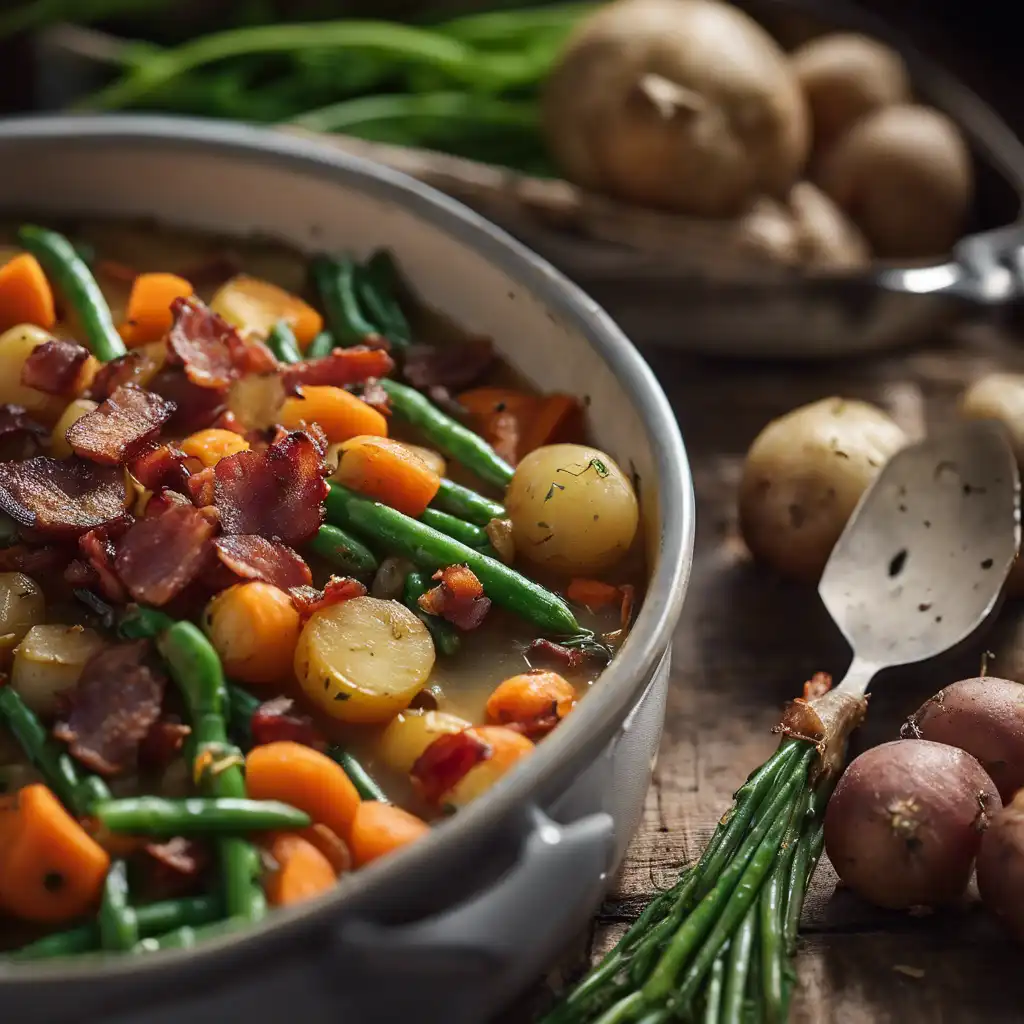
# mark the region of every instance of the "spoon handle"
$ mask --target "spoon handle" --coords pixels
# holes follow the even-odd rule
[[[889,666],[875,664],[859,658],[855,654],[841,682],[834,688],[834,692],[843,694],[845,696],[860,698],[864,696],[871,682],[880,671]]]

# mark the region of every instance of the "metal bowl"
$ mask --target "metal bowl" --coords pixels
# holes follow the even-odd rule
[[[416,292],[471,330],[492,336],[506,361],[543,387],[588,395],[595,442],[638,475],[650,546],[650,587],[630,638],[574,714],[493,792],[435,829],[424,841],[349,877],[334,893],[317,902],[278,913],[257,927],[195,950],[132,958],[94,957],[0,969],[0,1001],[7,1019],[24,1024],[60,1024],[64,1021],[217,1022],[236,1017],[277,1023],[296,1013],[306,1023],[404,1020],[480,1023],[541,971],[592,913],[639,817],[663,721],[670,639],[683,602],[693,550],[694,504],[686,455],[670,406],[643,359],[600,308],[541,259],[462,206],[398,174],[307,141],[222,123],[134,116],[115,118],[35,118],[0,123],[1,213],[142,218],[237,236],[259,233],[307,249],[340,248],[364,255],[377,245],[391,246]]]

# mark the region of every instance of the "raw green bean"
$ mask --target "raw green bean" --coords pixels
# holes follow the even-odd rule
[[[429,614],[420,607],[418,602],[420,597],[428,591],[429,585],[425,577],[419,572],[410,572],[406,577],[403,592],[403,603],[424,623],[431,635],[436,649],[445,656],[451,656],[459,651],[461,644],[460,634],[453,625],[438,616]]]
[[[416,389],[386,378],[379,382],[390,398],[394,412],[400,417],[418,428],[437,449],[460,462],[464,467],[490,484],[503,488],[511,481],[515,471],[481,437],[440,410]]]
[[[334,336],[328,331],[321,331],[312,341],[307,348],[305,354],[305,358],[309,360],[326,357],[336,347]]]
[[[428,507],[419,518],[421,522],[444,534],[478,550],[486,550],[491,557],[497,557],[491,546],[489,538],[484,530],[453,515]]]
[[[704,1016],[704,1024],[719,1024],[719,1017],[721,1009],[725,961],[724,957],[727,953],[727,948],[716,960],[712,967],[705,999]]]
[[[172,799],[150,796],[141,796],[111,800],[95,806],[92,813],[110,831],[164,837],[200,834],[244,833],[249,831],[305,828],[312,824],[308,814],[280,801],[222,797]]]
[[[58,233],[32,225],[23,225],[18,232],[18,239],[21,245],[39,260],[49,278],[56,283],[70,307],[75,311],[93,354],[102,362],[108,362],[126,354],[126,348],[114,325],[108,304],[91,272],[68,239]]]
[[[200,896],[159,902],[134,908],[140,936],[159,934],[188,925],[195,926],[211,923],[222,917],[222,901],[212,896]],[[99,923],[92,923],[62,932],[49,935],[2,956],[18,962],[57,958],[81,954],[99,949],[101,940]]]
[[[355,278],[356,264],[352,259],[336,259],[326,256],[318,256],[311,262],[311,273],[324,307],[328,324],[339,346],[346,347],[361,344],[377,344],[381,337],[376,327],[363,314],[356,292]]]
[[[320,528],[316,535],[308,544],[308,549],[328,563],[332,568],[353,576],[368,576],[376,572],[379,565],[378,559],[370,549],[359,540],[335,526],[325,525]]]
[[[739,928],[730,941],[721,1018],[722,1024],[743,1024],[743,1009],[757,920],[757,909],[752,906],[747,912]]]
[[[408,558],[422,568],[432,571],[454,564],[466,564],[482,583],[489,599],[521,616],[549,633],[568,638],[580,637],[584,633],[568,606],[557,596],[498,561],[384,505],[363,497],[341,485],[332,483],[327,501],[328,516],[333,522],[375,541],[382,547]]]
[[[441,486],[430,505],[457,516],[478,526],[486,526],[492,519],[504,519],[506,514],[504,507],[500,504],[479,494],[471,489],[445,478],[441,482]]]
[[[362,799],[384,803],[390,802],[382,789],[355,757],[339,746],[333,745],[327,749],[326,754],[333,760],[341,766],[359,793]]]
[[[105,950],[125,951],[130,949],[139,941],[140,933],[136,911],[130,905],[126,863],[122,859],[112,863],[105,879],[102,899],[98,916],[100,947]]]
[[[295,364],[303,359],[294,332],[286,321],[280,320],[269,332],[267,338],[267,345],[276,358],[281,362],[287,364]]]
[[[411,344],[412,336],[408,321],[397,299],[397,273],[391,254],[386,250],[379,250],[371,256],[365,265],[357,270],[356,281],[358,297],[370,318],[395,349],[405,349]]]

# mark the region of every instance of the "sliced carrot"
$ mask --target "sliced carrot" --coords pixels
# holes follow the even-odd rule
[[[52,329],[57,321],[53,293],[45,274],[35,257],[25,252],[15,257],[0,268],[0,333],[22,323],[32,324],[47,330]]]
[[[302,387],[302,396],[293,396],[286,399],[278,415],[279,424],[289,429],[298,429],[305,423],[317,423],[322,428],[330,442],[344,442],[361,435],[388,436],[387,421],[383,415],[362,400],[339,387],[310,385]]]
[[[384,437],[363,435],[351,439],[341,445],[342,457],[334,479],[357,491],[415,518],[420,517],[437,492],[441,484],[440,476],[422,459],[403,444]]]
[[[274,906],[285,906],[311,899],[331,889],[336,883],[337,875],[331,863],[318,848],[302,836],[295,833],[282,833],[274,836],[268,847],[268,851],[275,865],[264,883],[268,902]]]
[[[237,275],[222,286],[210,302],[211,308],[244,332],[251,332],[264,339],[278,321],[284,320],[291,328],[301,349],[305,349],[323,328],[323,319],[319,313],[297,296],[268,281],[244,275]]]
[[[520,459],[533,450],[561,439],[560,435],[562,431],[570,426],[573,419],[581,413],[579,403],[574,396],[555,393],[541,398],[529,417],[522,425],[517,452]]]
[[[518,417],[531,412],[538,401],[537,397],[529,393],[513,389],[490,386],[468,390],[458,395],[458,403],[466,409],[475,420],[485,422],[497,414],[508,412]]]
[[[61,923],[80,917],[97,904],[110,861],[108,854],[67,812],[48,788],[39,783],[21,789],[17,796],[16,822],[12,823],[0,867],[0,908],[28,921],[43,923]]]
[[[516,463],[530,452],[557,439],[580,413],[579,403],[572,395],[554,394],[539,397],[513,389],[494,387],[481,387],[461,393],[457,400],[470,414],[473,426],[505,457]]]
[[[396,806],[373,801],[366,801],[359,805],[351,829],[350,846],[355,866],[360,867],[415,841],[429,832],[429,826],[419,818]]]
[[[583,605],[592,610],[596,610],[621,601],[621,593],[620,589],[610,584],[596,580],[584,578],[574,578],[570,582],[565,593],[570,601]]]
[[[318,823],[294,833],[306,840],[318,849],[323,856],[330,862],[337,877],[351,870],[352,866],[352,856],[347,844],[332,830],[322,823]]]
[[[571,711],[576,701],[575,688],[558,673],[550,670],[536,669],[507,678],[493,691],[487,702],[486,709],[489,718],[500,725],[514,726],[526,735],[544,735]]]
[[[280,800],[306,812],[316,822],[324,824],[339,837],[347,841],[352,822],[360,803],[359,794],[342,768],[327,756],[311,748],[292,741],[279,741],[253,748],[246,757],[246,778],[248,795],[254,799]]]
[[[249,442],[241,435],[233,431],[216,428],[209,428],[193,433],[178,445],[186,455],[196,458],[206,467],[215,466],[222,458],[250,449]]]
[[[534,743],[519,732],[507,727],[496,726],[477,726],[468,731],[490,748],[489,756],[474,766],[446,793],[441,796],[440,803],[458,808],[464,806],[487,791],[522,758],[531,754],[535,748]]]
[[[160,340],[170,329],[173,323],[171,304],[176,298],[186,298],[192,295],[194,290],[192,284],[183,278],[169,273],[156,272],[139,274],[134,280],[126,306],[125,319],[119,330],[127,347],[132,348]]]

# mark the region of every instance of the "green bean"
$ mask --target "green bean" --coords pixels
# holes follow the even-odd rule
[[[190,745],[194,762],[205,755],[218,759],[229,751],[224,714],[227,708],[226,689],[219,658],[206,638],[191,622],[176,622],[158,636],[157,645],[186,703],[191,723]],[[224,837],[217,841],[225,896],[225,909],[230,916],[254,921],[264,916],[266,908],[265,896],[258,883],[260,860],[255,847],[245,839]],[[203,773],[203,786],[212,796],[239,799],[246,796],[244,777],[239,765],[228,765],[220,771]]]
[[[121,616],[118,626],[118,631],[121,636],[127,639],[155,639],[162,633],[174,625],[174,620],[159,610],[139,605],[131,605]]]
[[[705,1000],[704,1014],[703,1015],[705,1024],[718,1024],[721,1007],[723,992],[724,969],[725,965],[724,956],[727,950],[723,950],[723,954],[718,957],[712,967]]]
[[[130,905],[126,863],[122,860],[117,860],[111,864],[104,883],[103,894],[98,916],[99,931],[101,948],[108,950],[125,951],[131,949],[139,939],[139,925],[136,912]]]
[[[444,477],[440,487],[431,504],[432,506],[457,516],[478,526],[486,526],[492,519],[504,519],[506,514],[504,506]]]
[[[461,645],[461,636],[452,624],[438,616],[429,614],[421,608],[418,602],[420,597],[428,591],[429,585],[424,576],[417,572],[410,572],[406,577],[403,592],[403,603],[424,623],[431,635],[436,649],[447,657],[457,653]]]
[[[58,233],[32,225],[23,225],[18,232],[19,243],[40,261],[49,278],[55,282],[70,307],[74,309],[93,354],[102,362],[108,362],[126,354],[126,348],[114,325],[108,304],[92,273],[68,240]]]
[[[568,606],[557,596],[496,560],[386,506],[363,497],[338,484],[331,483],[327,501],[328,517],[334,522],[379,543],[382,547],[408,558],[422,568],[432,571],[454,564],[466,564],[480,580],[491,600],[555,635],[576,639],[584,634]]]
[[[294,332],[286,321],[280,320],[269,332],[267,338],[267,346],[279,361],[286,364],[295,364],[303,359]]]
[[[752,906],[747,912],[739,928],[730,941],[724,994],[721,1017],[722,1024],[743,1024],[743,1014],[744,1000],[757,922],[757,909]]]
[[[376,572],[379,565],[378,559],[365,544],[335,526],[325,525],[320,528],[316,535],[308,544],[308,549],[314,554],[326,561],[332,568],[353,576],[368,576]]]
[[[336,259],[326,256],[318,256],[311,262],[311,273],[324,307],[328,324],[339,346],[346,347],[361,344],[377,344],[381,337],[376,327],[363,314],[356,292],[355,278],[356,264],[352,259]]]
[[[191,949],[204,940],[224,936],[247,926],[249,922],[244,918],[230,917],[221,920],[198,926],[184,925],[174,930],[142,940],[133,947],[132,953],[146,953],[172,949]]]
[[[490,484],[503,488],[511,481],[514,471],[481,437],[444,413],[419,392],[408,386],[386,378],[379,382],[389,396],[395,413],[419,429],[435,447]]]
[[[241,749],[246,750],[252,746],[251,723],[252,717],[260,707],[261,701],[244,689],[234,684],[228,683],[227,688],[228,703],[227,708],[227,719],[231,734]]]
[[[280,801],[225,797],[172,799],[150,796],[141,796],[111,800],[95,806],[92,813],[109,831],[164,837],[201,834],[245,833],[249,831],[304,828],[312,824],[308,814]]]
[[[392,256],[387,250],[379,250],[357,271],[356,280],[358,296],[370,318],[395,349],[407,349],[413,340],[410,325],[396,297],[398,277]]]
[[[158,934],[185,926],[194,926],[212,923],[222,916],[222,901],[209,895],[157,902],[135,908],[136,923],[141,936]],[[95,922],[62,932],[49,935],[0,957],[6,956],[13,961],[21,962],[72,956],[100,949],[101,937],[99,922]]]
[[[484,550],[492,557],[497,557],[491,546],[489,538],[485,531],[479,527],[448,513],[435,509],[427,508],[419,518],[419,521],[448,536],[478,550]]]
[[[309,360],[326,357],[336,347],[334,336],[328,331],[321,331],[312,341],[307,348],[305,354],[305,358]]]
[[[389,803],[387,796],[378,784],[354,756],[339,746],[333,745],[327,749],[326,754],[343,768],[363,800]]]

